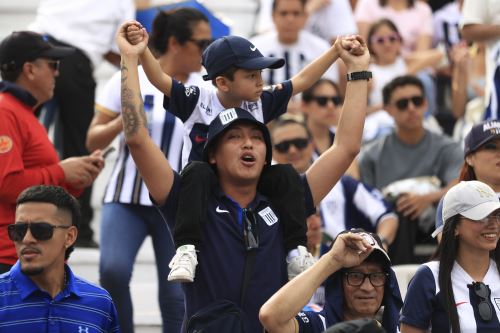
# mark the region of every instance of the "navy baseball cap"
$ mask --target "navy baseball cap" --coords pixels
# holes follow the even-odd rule
[[[5,71],[14,70],[20,68],[25,62],[34,60],[38,58],[59,59],[67,56],[75,52],[75,48],[54,46],[49,42],[46,36],[30,31],[14,31],[0,43],[0,68]]]
[[[217,39],[209,45],[203,53],[202,58],[202,63],[208,74],[203,76],[204,81],[214,79],[225,70],[231,66],[233,66],[244,69],[257,70],[268,68],[276,69],[282,67],[285,63],[284,58],[264,57],[262,54],[255,46],[246,39],[238,36],[225,36]]]
[[[479,148],[484,144],[489,141],[495,138],[500,137],[500,121],[496,120],[491,120],[474,125],[464,140],[464,156],[466,156]]]
[[[235,124],[242,122],[254,124],[262,131],[266,147],[266,161],[269,166],[271,164],[272,154],[272,146],[269,131],[265,124],[257,120],[246,110],[239,108],[230,108],[232,109],[227,109],[222,112],[210,123],[209,127],[207,140],[204,147],[203,154],[203,160],[208,162],[208,153],[211,146],[216,140],[219,137],[227,130]]]

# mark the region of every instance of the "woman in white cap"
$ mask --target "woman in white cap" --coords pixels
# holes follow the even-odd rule
[[[410,283],[403,307],[400,320],[402,333],[427,332],[500,332],[500,309],[497,301],[500,297],[500,250],[498,243],[500,232],[500,200],[491,187],[479,181],[462,181],[447,192],[443,200],[442,216],[444,223],[442,227],[442,238],[434,260],[421,266]]]

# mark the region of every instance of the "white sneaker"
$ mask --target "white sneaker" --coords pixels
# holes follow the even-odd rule
[[[287,266],[288,276],[289,280],[291,280],[298,275],[313,265],[317,260],[313,257],[311,253],[309,253],[306,247],[302,246],[298,246],[297,249],[298,254],[291,258],[287,259]]]
[[[171,270],[168,276],[168,281],[177,282],[193,282],[195,275],[195,270],[198,263],[194,245],[187,244],[179,247],[176,251],[176,253],[169,264],[169,267]]]

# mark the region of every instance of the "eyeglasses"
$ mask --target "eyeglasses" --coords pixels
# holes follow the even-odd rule
[[[366,273],[351,271],[353,272],[346,272],[344,273],[346,277],[347,283],[351,286],[361,286],[364,282],[367,277],[368,277],[371,284],[375,287],[379,287],[384,285],[389,274],[383,272],[379,272],[364,274]]]
[[[47,60],[46,62],[50,68],[54,70],[54,71],[58,71],[60,66],[60,60]]]
[[[43,241],[51,239],[53,237],[54,229],[57,228],[67,229],[72,226],[57,225],[53,225],[45,222],[39,222],[37,223],[17,223],[8,225],[8,235],[11,240],[15,242],[21,242],[24,238],[26,234],[28,229],[29,229],[32,235],[36,240]]]
[[[274,147],[278,152],[283,153],[287,153],[290,148],[292,144],[294,146],[299,150],[305,149],[308,145],[309,143],[309,139],[305,138],[295,138],[297,139],[286,140],[274,145]]]
[[[340,105],[342,102],[342,100],[340,96],[330,96],[332,97],[326,96],[310,96],[305,98],[304,97],[304,101],[309,102],[313,100],[318,104],[318,105],[323,107],[327,105],[328,101],[330,101],[336,106]]]
[[[424,97],[422,96],[411,96],[413,97],[399,99],[394,103],[397,108],[401,111],[405,111],[407,109],[410,102],[416,107],[419,107],[423,105],[424,101]]]
[[[244,234],[245,245],[247,250],[257,249],[259,246],[259,239],[257,227],[257,221],[253,210],[249,209],[243,209]]]
[[[482,282],[474,282],[474,283],[466,285],[474,291],[474,294],[479,298],[478,309],[479,315],[482,320],[487,322],[492,319],[493,312],[493,308],[491,304],[490,298],[491,292],[488,286]]]
[[[382,36],[374,36],[371,38],[371,42],[374,43],[380,44],[384,44],[387,42],[391,43],[389,44],[395,44],[393,43],[401,41],[401,37],[397,34],[390,34],[392,35]]]
[[[193,39],[189,38],[191,39],[187,39],[192,42],[198,46],[200,50],[204,51],[212,42],[214,40],[210,39]]]

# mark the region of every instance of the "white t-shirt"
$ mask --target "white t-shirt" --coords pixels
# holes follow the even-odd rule
[[[126,21],[135,18],[135,5],[133,0],[87,0],[83,1],[63,0],[40,0],[37,10],[35,21],[29,25],[29,29],[44,34],[48,34],[60,41],[76,47],[84,51],[91,61],[95,68],[100,64],[103,59],[103,55],[110,51],[119,52],[115,42],[115,34],[121,24]]]
[[[282,68],[276,69],[266,69],[263,73],[263,79],[268,84],[273,84],[282,82],[291,78],[302,70],[303,68],[329,49],[330,45],[327,41],[320,38],[307,31],[303,30],[299,33],[298,39],[296,43],[288,45],[279,43],[277,33],[275,30],[254,37],[249,41],[255,45],[264,56],[276,57],[285,59],[285,64]],[[338,69],[335,63],[324,73],[323,77],[338,83]]]
[[[138,68],[141,93],[144,101],[149,94],[148,100],[152,97],[152,110],[151,117],[148,121],[150,128],[150,135],[155,144],[161,148],[168,160],[172,168],[176,171],[180,171],[184,129],[182,121],[163,109],[163,93],[154,87],[147,78],[142,66]],[[119,154],[107,186],[104,197],[104,203],[114,202],[138,204],[152,206],[148,191],[138,172],[135,164],[126,146],[122,132],[119,137]],[[115,117],[121,113],[121,76],[119,71],[113,75],[97,98],[96,103],[96,110],[110,116]],[[202,80],[201,76],[193,72],[188,79],[188,84],[199,84]]]
[[[374,105],[383,104],[382,91],[384,86],[388,83],[393,79],[399,76],[403,75],[407,73],[407,67],[406,63],[403,58],[404,57],[398,56],[393,64],[385,65],[379,65],[372,63],[369,66],[369,70],[372,71],[372,84],[369,96],[369,105]]]

